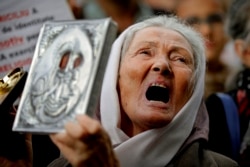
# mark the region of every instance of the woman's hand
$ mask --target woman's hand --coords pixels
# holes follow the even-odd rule
[[[65,125],[65,132],[50,135],[52,140],[58,147],[64,156],[73,166],[78,167],[85,166],[98,167],[102,166],[103,167],[118,167],[119,165],[113,150],[110,139],[108,135],[104,130],[101,125],[98,121],[91,118],[86,115],[77,115],[77,123],[70,122]]]

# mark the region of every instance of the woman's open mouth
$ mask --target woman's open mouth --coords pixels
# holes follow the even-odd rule
[[[169,90],[166,86],[159,84],[153,84],[147,89],[146,94],[146,96],[147,100],[152,101],[160,101],[166,103],[169,101]]]

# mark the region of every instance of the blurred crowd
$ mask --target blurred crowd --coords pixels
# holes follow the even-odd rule
[[[135,23],[155,15],[176,15],[188,25],[195,29],[203,38],[205,43],[206,65],[205,87],[204,100],[207,106],[208,114],[211,118],[209,123],[210,129],[208,149],[218,152],[235,160],[242,166],[250,166],[250,102],[247,101],[250,99],[250,17],[249,13],[250,9],[250,0],[67,0],[70,8],[74,15],[75,19],[98,19],[107,17],[111,17],[118,25],[118,36],[127,28]],[[223,101],[217,94],[222,93],[229,95],[237,109],[236,114],[238,118],[235,122],[228,123],[227,118],[227,109],[223,105]],[[43,142],[48,143],[51,150],[51,155],[42,154],[43,151],[39,151],[35,154],[39,156],[50,156],[45,162],[49,161],[60,154],[49,138],[45,137],[41,140],[39,136],[33,136],[37,143],[34,147],[38,150],[45,150],[38,143]],[[229,126],[239,127],[239,142],[235,151],[231,138]],[[37,164],[40,163],[38,158]]]

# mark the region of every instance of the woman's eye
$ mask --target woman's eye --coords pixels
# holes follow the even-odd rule
[[[178,56],[180,55],[176,56],[173,56],[172,59],[174,61],[183,62],[181,63],[186,63],[186,58],[182,56]]]
[[[178,61],[183,62],[185,63],[186,61],[186,59],[182,57],[178,58]]]
[[[140,51],[140,54],[146,54],[147,55],[151,53],[147,50],[142,50],[144,51]]]

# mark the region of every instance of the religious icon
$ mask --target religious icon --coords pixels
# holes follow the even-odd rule
[[[74,116],[78,113],[92,114],[93,111],[97,104],[100,88],[105,69],[100,70],[100,68],[105,68],[108,58],[111,45],[116,36],[116,24],[109,18],[96,20],[69,21],[51,22],[45,24],[41,30],[36,48],[35,53],[25,87],[23,96],[21,98],[13,128],[14,131],[27,131],[37,133],[51,133],[63,130],[65,122],[70,120],[74,120]]]

